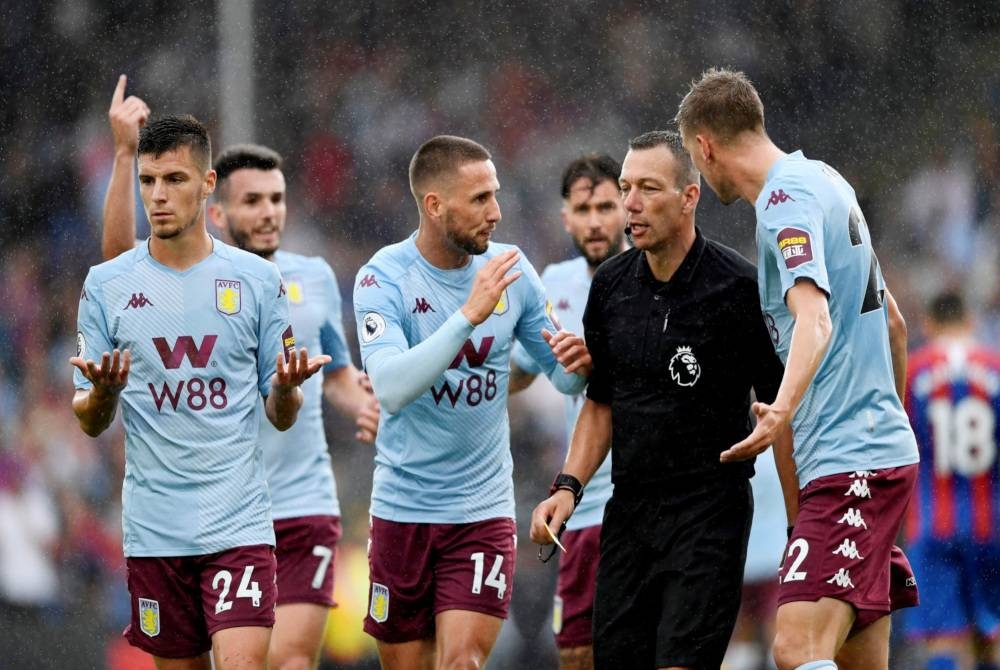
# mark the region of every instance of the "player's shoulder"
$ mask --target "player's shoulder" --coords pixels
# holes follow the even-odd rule
[[[255,254],[225,243],[217,239],[214,239],[213,255],[219,264],[226,267],[232,274],[252,280],[264,282],[271,282],[280,276],[277,265]]]
[[[333,271],[329,264],[323,257],[316,255],[311,256],[283,250],[277,250],[274,256],[274,261],[283,276],[292,273],[304,274],[311,276],[323,276],[332,275]]]
[[[147,243],[144,241],[135,247],[101,263],[91,267],[88,276],[90,281],[102,283],[122,274],[127,274],[133,271],[138,263],[142,262],[148,255]]]
[[[414,235],[406,239],[381,248],[358,270],[357,277],[359,281],[363,280],[368,277],[374,277],[373,280],[384,279],[390,281],[394,281],[407,272],[419,259],[419,252],[414,241]]]
[[[806,158],[800,150],[781,157],[770,171],[755,204],[758,217],[780,216],[783,210],[794,209],[796,205],[801,206],[818,198],[828,187],[831,178],[843,179],[837,172],[821,161]]]
[[[543,281],[547,283],[550,281],[559,282],[564,282],[581,276],[585,276],[588,269],[588,265],[586,260],[582,255],[577,257],[549,264],[544,269],[541,276]]]

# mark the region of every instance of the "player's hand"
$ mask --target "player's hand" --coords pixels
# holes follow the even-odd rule
[[[790,413],[786,410],[760,402],[754,402],[751,409],[757,416],[757,423],[751,434],[742,441],[734,445],[720,454],[720,461],[725,463],[746,460],[761,453],[774,443],[780,433],[789,427],[791,419]]]
[[[126,387],[131,361],[131,355],[128,349],[121,351],[114,349],[112,353],[104,352],[99,365],[91,359],[84,359],[78,356],[70,357],[69,362],[81,372],[85,378],[89,380],[97,391],[110,394],[119,394]]]
[[[363,371],[359,371],[358,374],[357,381],[359,385],[366,392],[370,394],[374,394],[374,390],[369,376]]]
[[[469,297],[460,310],[473,326],[477,326],[486,320],[492,313],[496,307],[504,290],[521,276],[522,272],[516,271],[507,276],[508,272],[521,257],[516,250],[509,250],[490,259],[477,273]]]
[[[363,405],[356,418],[356,426],[358,429],[355,434],[355,438],[360,441],[367,444],[373,444],[378,430],[380,411],[379,403],[375,397],[371,396],[365,404]]]
[[[592,366],[592,358],[583,338],[568,331],[561,330],[553,333],[544,328],[541,332],[543,337],[549,345],[558,362],[566,369],[567,373],[576,373],[584,377],[589,377]]]
[[[567,521],[575,509],[574,497],[570,491],[561,489],[557,491],[545,500],[538,504],[532,513],[530,532],[530,537],[533,542],[542,545],[552,544],[554,536],[558,535],[563,523]]]
[[[272,389],[281,392],[286,392],[300,385],[320,370],[323,366],[332,360],[329,355],[320,355],[312,358],[308,357],[308,350],[304,347],[292,351],[286,364],[284,353],[277,354],[276,371],[272,379]]]
[[[143,100],[133,95],[125,97],[125,92],[127,81],[126,75],[121,74],[113,95],[110,108],[108,114],[114,140],[116,151],[128,152],[130,156],[135,153],[138,143],[139,129],[144,126],[150,115],[150,109]]]

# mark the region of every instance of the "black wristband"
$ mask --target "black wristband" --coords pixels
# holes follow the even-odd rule
[[[578,506],[583,496],[584,486],[575,476],[560,472],[555,478],[549,492],[552,496],[557,490],[566,490],[571,492],[574,497],[574,509]]]

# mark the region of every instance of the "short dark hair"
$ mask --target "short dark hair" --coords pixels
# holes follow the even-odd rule
[[[137,151],[138,156],[151,154],[155,157],[184,146],[189,147],[194,158],[207,170],[211,164],[211,144],[207,128],[192,115],[182,116],[164,116],[148,123],[140,130]]]
[[[268,171],[276,169],[282,169],[282,157],[276,151],[265,146],[254,144],[238,144],[224,148],[215,161],[214,168],[217,174],[217,183],[221,184],[234,172],[241,169],[253,169]]]
[[[471,139],[448,135],[441,135],[432,138],[421,145],[411,159],[409,166],[409,179],[411,191],[419,204],[429,182],[442,175],[455,170],[462,165],[469,162],[490,160],[492,156],[486,148]]]
[[[564,171],[561,184],[561,195],[564,200],[569,197],[572,185],[580,179],[588,179],[594,187],[604,181],[611,181],[617,189],[621,171],[620,163],[608,155],[604,154],[586,154],[572,161]]]
[[[936,324],[944,325],[961,323],[967,319],[968,314],[964,299],[959,292],[952,290],[946,290],[933,297],[928,305],[927,311],[929,319]]]
[[[629,140],[629,150],[643,150],[650,149],[660,146],[666,146],[673,156],[678,166],[675,185],[681,189],[690,184],[700,184],[700,173],[694,165],[690,156],[684,147],[679,134],[675,131],[661,130],[654,130],[642,134]]]
[[[707,129],[728,143],[743,131],[765,134],[763,105],[757,91],[747,76],[741,71],[712,68],[703,73],[699,80],[691,82],[690,89],[681,102],[675,120],[681,132],[687,133]]]

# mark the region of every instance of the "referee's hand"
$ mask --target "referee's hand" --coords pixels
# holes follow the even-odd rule
[[[753,431],[747,438],[731,447],[720,454],[720,461],[724,463],[740,461],[750,459],[763,452],[774,443],[778,435],[789,426],[791,417],[789,412],[773,405],[759,402],[754,402],[751,409],[757,416],[757,423]]]
[[[572,492],[562,489],[557,491],[548,498],[540,503],[533,511],[531,520],[530,537],[533,542],[542,545],[552,544],[552,537],[558,534],[563,523],[572,515],[575,506]]]

